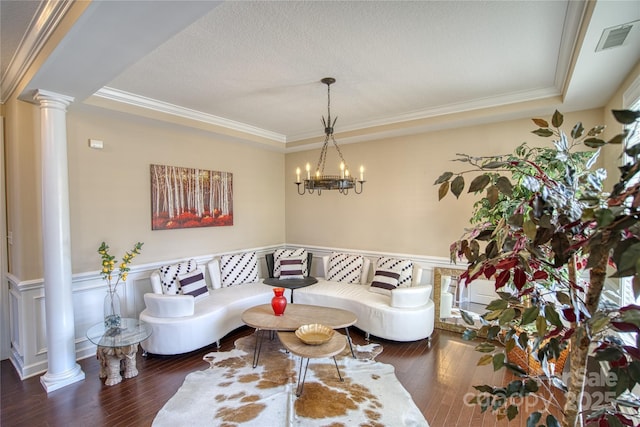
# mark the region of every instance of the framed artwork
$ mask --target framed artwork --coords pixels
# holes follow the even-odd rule
[[[151,194],[152,230],[159,230],[233,225],[233,174],[229,172],[224,172],[200,169],[160,165],[150,165],[151,185]]]

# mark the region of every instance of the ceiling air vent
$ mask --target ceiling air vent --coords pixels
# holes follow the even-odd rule
[[[596,48],[596,52],[620,46],[624,43],[628,35],[634,26],[639,21],[635,21],[630,23],[619,26],[611,27],[605,29],[602,34],[599,42]]]

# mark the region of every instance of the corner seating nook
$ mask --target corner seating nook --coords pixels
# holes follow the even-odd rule
[[[203,266],[192,266],[187,272],[192,275],[200,273],[200,287],[206,286],[206,293],[196,296],[179,294],[177,289],[173,295],[167,293],[167,284],[163,282],[162,268],[153,272],[150,277],[153,293],[144,294],[145,307],[139,318],[152,326],[153,334],[141,344],[145,353],[171,355],[190,352],[214,343],[219,344],[219,340],[232,331],[244,325],[240,317],[247,308],[271,302],[274,287],[262,283],[262,278],[273,276],[272,268],[266,276],[261,270],[262,262],[257,262],[255,253],[241,253],[230,257],[252,255],[255,274],[239,279],[239,283],[228,285],[229,271],[225,272],[224,259],[214,259]],[[381,293],[371,292],[368,280],[372,261],[362,256],[362,267],[356,283],[346,283],[335,280],[327,280],[332,256],[323,256],[324,277],[319,277],[316,284],[295,290],[295,303],[317,305],[346,309],[355,313],[359,321],[354,325],[365,332],[368,338],[370,334],[382,338],[397,341],[412,341],[429,338],[433,331],[435,306],[431,298],[431,286],[419,286],[423,269],[411,263],[410,282],[401,287],[385,290]],[[290,301],[291,290],[287,290],[285,294]],[[174,281],[179,277],[172,271]]]

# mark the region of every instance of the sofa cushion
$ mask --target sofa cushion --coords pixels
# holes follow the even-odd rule
[[[163,293],[169,295],[177,295],[182,294],[178,276],[189,273],[195,270],[197,266],[196,260],[191,259],[180,263],[163,266],[159,268],[160,279]]]
[[[396,271],[385,269],[378,269],[375,273],[374,278],[369,289],[370,291],[386,295],[390,295],[392,289],[398,288],[400,273]]]
[[[273,277],[279,278],[281,273],[281,260],[284,258],[294,257],[298,257],[302,259],[302,272],[303,276],[308,276],[309,268],[307,260],[307,253],[306,249],[302,248],[296,249],[277,249],[274,253]]]
[[[205,279],[203,273],[201,269],[197,269],[192,272],[185,275],[180,275],[178,279],[184,295],[190,295],[194,297],[196,301],[200,300],[204,298],[209,295],[209,293]]]
[[[361,255],[356,255],[334,252],[329,259],[328,270],[326,276],[326,280],[347,283],[352,283],[356,284],[360,283],[364,262],[364,257]]]
[[[376,267],[376,271],[381,269],[386,270],[390,270],[398,272],[400,276],[398,282],[398,287],[408,287],[412,286],[413,272],[413,263],[411,260],[386,257],[382,257],[377,260]]]
[[[257,257],[255,252],[247,252],[239,254],[227,255],[222,256],[220,264],[222,287],[226,287],[241,284],[254,282],[258,281],[258,274]]]
[[[279,279],[285,279],[283,280],[294,279],[304,279],[303,264],[306,260],[306,256],[299,256],[297,257],[284,257],[279,259],[280,265],[280,275]]]

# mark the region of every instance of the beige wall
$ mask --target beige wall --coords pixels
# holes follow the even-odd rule
[[[283,154],[239,143],[219,141],[209,133],[85,106],[81,111],[72,111],[68,117],[68,148],[71,210],[73,267],[74,272],[97,270],[98,264],[97,246],[104,240],[111,246],[114,255],[119,256],[137,241],[144,241],[143,254],[135,261],[140,263],[181,258],[284,243]],[[150,164],[158,164],[233,172],[234,226],[151,231]],[[104,150],[89,149],[88,142],[90,138],[104,141]]]
[[[449,243],[459,239],[468,223],[475,197],[463,193],[458,201],[450,195],[438,202],[437,187],[432,184],[442,172],[449,170],[456,172],[465,169],[463,164],[449,161],[459,152],[477,156],[511,153],[516,146],[525,141],[534,146],[550,145],[552,140],[538,137],[529,133],[537,127],[528,119],[524,119],[432,132],[418,135],[340,146],[345,158],[355,171],[363,162],[367,181],[363,194],[345,197],[335,192],[326,192],[320,197],[315,195],[297,196],[294,183],[296,166],[303,169],[307,161],[314,167],[320,150],[291,153],[286,155],[286,239],[288,243],[422,255],[449,257]],[[585,127],[602,124],[602,109],[596,109],[577,113],[565,114],[565,121],[568,125],[567,132],[578,121],[582,121]],[[330,149],[326,172],[338,173],[335,150]]]
[[[41,245],[41,207],[40,112],[36,106],[12,99],[5,104],[5,139],[7,231],[12,233],[12,243],[8,249],[8,271],[23,280],[42,278],[43,263]]]

